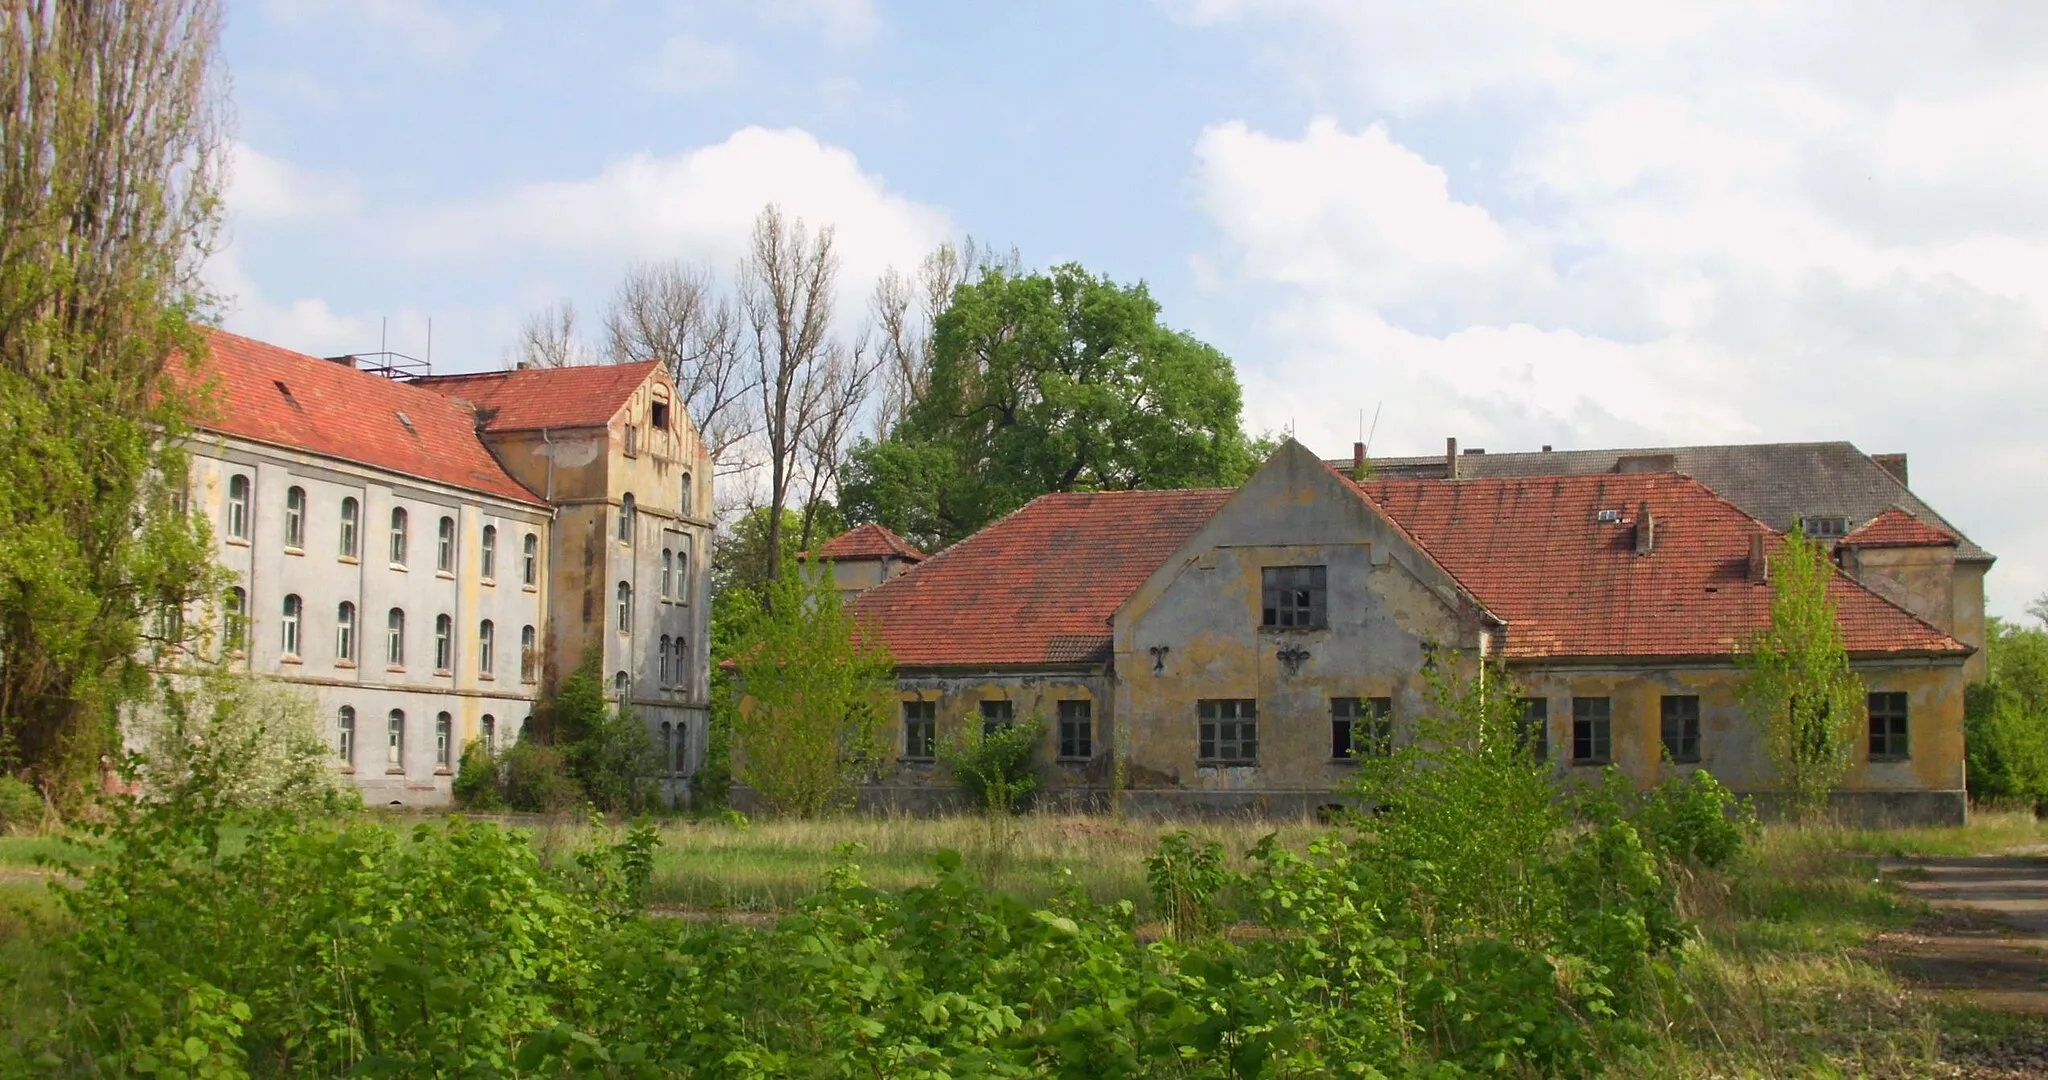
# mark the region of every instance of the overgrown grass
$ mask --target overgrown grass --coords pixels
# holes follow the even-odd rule
[[[64,1005],[55,958],[47,943],[67,926],[59,904],[43,881],[24,878],[0,879],[0,1019],[0,1046],[28,1031],[48,1030],[60,1015]]]

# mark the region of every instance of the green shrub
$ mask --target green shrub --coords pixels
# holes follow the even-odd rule
[[[570,770],[561,748],[523,740],[508,749],[501,760],[504,802],[514,810],[533,813],[557,813],[585,803],[585,794]]]
[[[1669,776],[1651,789],[1621,795],[1622,811],[1651,852],[1675,862],[1711,869],[1725,869],[1758,834],[1758,821],[1749,799],[1738,799],[1704,769],[1682,776]],[[1610,782],[1627,788],[1627,781],[1610,769]]]
[[[569,770],[595,808],[607,813],[632,814],[648,809],[657,802],[656,775],[661,766],[659,750],[632,709],[622,707],[600,713],[587,727],[583,736],[563,747]]]
[[[19,835],[33,832],[43,824],[46,809],[43,797],[32,785],[12,776],[0,776],[0,835],[13,834]]]
[[[939,747],[939,758],[953,780],[977,808],[990,812],[1017,812],[1024,808],[1040,783],[1033,766],[1033,757],[1047,727],[1038,717],[1029,720],[978,731],[969,726],[958,729]]]
[[[1223,845],[1215,841],[1203,842],[1184,829],[1163,836],[1155,852],[1146,858],[1146,879],[1157,909],[1165,918],[1170,933],[1180,940],[1204,934],[1224,920],[1218,904],[1224,890],[1232,883],[1234,876],[1223,863]]]
[[[456,775],[452,783],[452,793],[457,805],[463,809],[485,811],[498,809],[505,805],[500,790],[499,762],[481,740],[474,740],[464,748]]]

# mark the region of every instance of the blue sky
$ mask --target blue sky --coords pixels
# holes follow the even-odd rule
[[[1012,5],[831,0],[486,4],[449,0],[230,0],[226,45],[238,120],[229,230],[209,270],[233,329],[314,353],[372,349],[387,317],[394,347],[421,351],[430,317],[438,371],[499,367],[525,312],[567,298],[593,324],[618,276],[637,259],[685,258],[728,272],[754,215],[766,200],[839,231],[842,323],[858,324],[872,276],[960,235],[1019,249],[1027,266],[1067,260],[1154,288],[1169,320],[1236,359],[1253,428],[1287,428],[1332,454],[1345,452],[1363,413],[1382,410],[1374,452],[1431,452],[1447,434],[1492,449],[1838,438],[1911,455],[1915,488],[1994,553],[1993,610],[2010,615],[2048,587],[2048,450],[2038,421],[2048,384],[2048,143],[2024,137],[2048,107],[2048,8],[2027,2],[1824,7],[1767,0],[1388,4],[1351,0],[1180,0]]]

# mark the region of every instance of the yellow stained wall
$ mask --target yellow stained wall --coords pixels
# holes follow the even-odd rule
[[[892,735],[891,768],[882,770],[882,781],[911,786],[947,782],[942,767],[933,763],[904,760],[905,728],[901,703],[916,701],[935,701],[936,740],[941,749],[952,739],[979,734],[982,724],[981,701],[1009,700],[1017,723],[1039,718],[1046,731],[1034,761],[1049,790],[1077,787],[1104,787],[1109,783],[1112,752],[1109,740],[1107,678],[1101,674],[992,674],[898,678],[898,708]],[[1057,758],[1059,701],[1089,700],[1094,724],[1092,759],[1085,761],[1065,761]]]

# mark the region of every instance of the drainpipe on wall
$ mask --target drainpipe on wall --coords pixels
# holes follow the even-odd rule
[[[553,481],[555,461],[553,452],[550,429],[542,428],[541,433],[544,443],[548,460],[545,498],[553,505]]]

